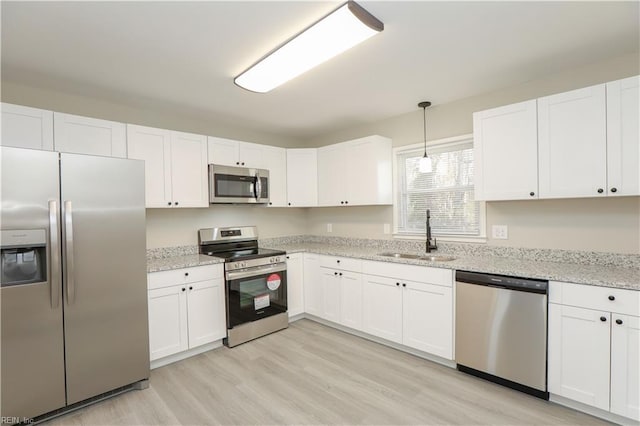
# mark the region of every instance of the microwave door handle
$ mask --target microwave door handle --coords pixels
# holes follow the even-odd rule
[[[259,172],[256,171],[255,177],[256,181],[254,187],[255,198],[257,202],[261,197],[262,191],[262,185]]]

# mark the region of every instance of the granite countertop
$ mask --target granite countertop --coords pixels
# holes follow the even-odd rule
[[[379,253],[389,251],[378,247],[363,247],[309,242],[303,243],[265,245],[265,247],[283,250],[288,253],[305,252],[387,262],[408,264],[477,272],[481,272],[551,280],[634,290],[640,291],[640,270],[632,268],[543,261],[537,261],[506,257],[488,256],[458,256],[454,253],[445,253],[456,257],[456,260],[443,262],[396,258],[380,256]]]
[[[224,259],[198,254],[190,254],[186,255],[181,255],[159,258],[147,259],[147,273],[192,267],[223,263]]]

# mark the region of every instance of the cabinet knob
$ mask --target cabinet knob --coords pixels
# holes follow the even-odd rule
[[[597,192],[601,194],[604,192],[603,188],[598,188]]]
[[[291,206],[291,203],[289,201],[288,205]]]
[[[168,202],[168,205],[171,206],[172,204],[172,202]]]
[[[605,316],[601,316],[600,319],[602,322],[606,322],[607,318]]]
[[[179,203],[177,202],[173,203],[177,206]]]
[[[342,204],[344,204],[344,201],[339,202]]]
[[[270,202],[267,204],[271,205],[274,203]]]
[[[182,288],[181,291],[184,291],[182,292],[186,291],[186,288]]]
[[[240,164],[244,166],[246,164],[243,162]]]
[[[534,193],[533,191],[528,194],[533,197],[534,195],[535,197],[535,191]]]
[[[396,282],[396,286],[399,286],[401,284],[398,282]]]
[[[240,165],[240,162],[236,162],[236,165]]]
[[[339,273],[335,272],[334,271],[334,275],[337,275]]]
[[[337,263],[340,263],[340,260],[337,260]]]
[[[614,301],[615,300],[615,296],[614,295],[610,295],[609,297],[608,295],[608,299],[611,301]]]
[[[345,204],[348,204],[348,201],[345,201]]]
[[[339,275],[340,276],[344,275],[340,272]]]
[[[405,287],[406,287],[406,283],[403,283],[402,286]]]
[[[616,319],[616,324],[621,325],[623,324],[623,320],[619,319]]]
[[[290,256],[286,256],[286,259],[290,259]]]
[[[193,287],[191,286],[190,285],[189,290],[193,290]]]
[[[187,272],[186,271],[184,275],[186,276],[189,276],[189,273]]]
[[[611,188],[611,192],[614,193],[618,192],[617,191],[617,189],[618,188],[615,187]]]

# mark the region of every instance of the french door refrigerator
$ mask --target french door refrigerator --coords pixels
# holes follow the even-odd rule
[[[4,422],[12,423],[39,416],[107,393],[132,387],[146,387],[149,371],[144,186],[144,165],[142,161],[0,147],[1,186],[0,239],[2,268],[0,293],[1,321],[1,379],[0,409]]]

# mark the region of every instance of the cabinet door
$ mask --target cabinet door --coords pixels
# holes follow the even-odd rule
[[[551,393],[608,411],[609,407],[610,365],[610,313],[556,304],[549,304],[548,388]]]
[[[171,207],[172,203],[171,186],[171,160],[170,131],[166,130],[127,124],[127,157],[131,159],[145,160],[145,204],[148,208]]]
[[[452,288],[408,281],[402,283],[403,287],[403,344],[447,359],[453,359],[453,311]]]
[[[340,323],[345,326],[358,330],[362,330],[362,315],[363,293],[362,275],[358,273],[348,272],[341,272],[340,293]]]
[[[318,178],[318,206],[336,206],[345,205],[347,194],[346,169],[348,165],[344,147],[340,144],[319,148],[317,154]]]
[[[179,207],[209,207],[208,192],[207,149],[207,141],[206,136],[172,131],[171,136],[171,176],[173,205]]]
[[[613,313],[612,317],[611,334],[611,412],[636,420],[640,422],[640,318]]]
[[[317,156],[317,149],[312,148],[308,149],[287,149],[286,152],[287,159],[286,163],[287,171],[287,197],[288,205],[294,207],[310,207],[318,205],[318,179]]]
[[[539,184],[540,198],[561,198],[605,196],[607,187],[606,176],[606,116],[605,85],[603,84],[538,99],[538,120]]]
[[[231,166],[239,166],[239,142],[234,140],[214,137],[209,136],[207,139],[208,149],[208,163],[213,164]]]
[[[1,126],[2,132],[0,140],[0,145],[41,150],[53,150],[53,112],[49,111],[17,105],[2,103],[2,113]]]
[[[370,136],[365,138],[354,140],[344,144],[346,164],[342,170],[346,171],[346,181],[339,182],[341,186],[347,188],[346,202],[350,205],[379,205],[392,204],[392,148],[390,139],[379,136]],[[335,173],[339,169],[333,169]]]
[[[318,255],[305,253],[304,256],[304,300],[305,312],[319,317],[323,316],[324,297],[322,285],[320,276],[321,274]]]
[[[188,349],[187,303],[186,296],[186,287],[178,285],[149,291],[149,329],[150,359],[153,360],[165,357]]]
[[[304,281],[303,254],[299,253],[287,255],[287,294],[288,314],[290,318],[293,316],[301,314],[304,312]]]
[[[399,280],[389,278],[367,275],[363,275],[363,330],[368,333],[398,343],[402,343],[402,292]]]
[[[83,154],[126,158],[127,153],[126,142],[126,124],[98,119],[54,112],[54,147],[56,151]]]
[[[475,200],[517,200],[538,198],[538,166],[537,105],[536,99],[479,112],[473,114],[474,137],[474,177],[475,183],[474,190]]]
[[[324,319],[338,323],[340,322],[341,304],[341,280],[337,271],[325,268],[320,268],[321,272],[320,277],[323,295],[323,307],[321,317]]]
[[[608,195],[618,196],[631,195],[640,195],[640,111],[639,107],[640,99],[640,75],[629,78],[607,83],[606,87],[607,105],[607,157]]]
[[[255,168],[268,169],[268,164],[267,160],[264,156],[264,150],[266,146],[259,144],[244,142],[239,142],[239,163],[235,165],[243,167]]]
[[[226,325],[224,283],[220,278],[187,284],[188,326],[189,348],[193,348],[201,345],[219,340],[226,337]]]
[[[263,158],[265,162],[266,169],[269,170],[269,198],[270,196],[269,206],[276,207],[283,207],[287,205],[287,169],[286,150],[283,148],[267,146],[263,146]]]

